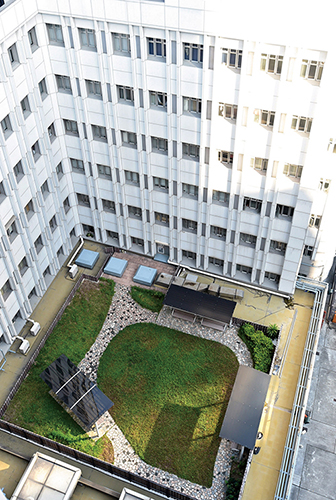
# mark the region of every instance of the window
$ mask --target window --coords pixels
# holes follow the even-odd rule
[[[23,178],[24,174],[24,173],[21,160],[14,166],[13,171],[15,175],[17,183],[19,183],[22,178]]]
[[[46,81],[44,77],[39,83],[39,89],[42,100],[44,100],[48,94],[46,83]]]
[[[125,171],[125,179],[126,183],[130,184],[134,184],[138,186],[139,186],[140,183],[139,178],[139,174],[136,172],[129,171]]]
[[[65,255],[64,254],[63,246],[60,246],[56,253],[58,258],[60,258],[61,255]]]
[[[117,232],[106,230],[107,237],[108,237],[115,240],[119,241],[119,236]]]
[[[136,148],[137,146],[137,141],[136,134],[131,132],[123,131],[121,131],[122,144],[125,145],[131,146]]]
[[[102,99],[102,92],[101,83],[98,81],[85,80],[87,92],[87,96],[91,98],[95,98]]]
[[[4,301],[6,301],[12,292],[13,290],[12,288],[9,280],[8,279],[1,289],[1,293]]]
[[[49,225],[52,232],[54,232],[56,229],[57,225],[56,216],[54,215],[49,221]]]
[[[189,61],[195,63],[200,63],[200,65],[203,61],[203,45],[186,43],[183,43],[184,55],[184,61]]]
[[[71,207],[70,204],[69,197],[66,197],[63,202],[63,207],[66,214],[68,213]]]
[[[105,126],[91,125],[92,129],[92,133],[93,137],[94,140],[98,140],[100,141],[107,142],[107,132]]]
[[[5,139],[7,139],[11,134],[13,130],[12,127],[9,115],[8,115],[1,121],[1,125]]]
[[[254,248],[255,248],[257,239],[257,237],[253,235],[245,233],[240,233],[240,244]]]
[[[318,215],[311,214],[309,222],[309,227],[313,227],[318,228],[320,225],[321,220],[322,216]]]
[[[131,244],[134,245],[142,247],[144,246],[144,240],[140,238],[135,237],[131,237]]]
[[[242,57],[242,50],[223,48],[222,51],[222,63],[231,68],[241,69]]]
[[[50,193],[48,184],[48,180],[46,180],[41,186],[41,191],[44,198],[45,200],[46,198],[49,194]]]
[[[36,290],[34,286],[28,295],[28,299],[31,300],[34,296],[38,295],[36,293]]]
[[[150,97],[150,106],[153,107],[157,107],[161,108],[165,110],[167,109],[167,94],[160,92],[153,91],[149,91]]]
[[[279,283],[280,279],[280,275],[267,271],[265,273],[265,278],[276,283]]]
[[[212,257],[209,257],[209,264],[212,265],[216,266],[217,267],[223,267],[224,263],[224,261],[223,260]]]
[[[266,54],[262,54],[261,56],[261,60],[260,67],[261,70],[271,74],[280,75],[282,70],[283,58],[283,56],[270,55]]]
[[[51,44],[64,46],[64,42],[61,25],[51,24],[46,24],[47,28],[50,45]]]
[[[84,194],[78,193],[76,193],[78,202],[79,205],[87,207],[90,207],[90,203],[89,196]]]
[[[314,248],[313,246],[305,245],[304,248],[303,255],[309,257],[311,259],[313,254]]]
[[[183,97],[183,112],[186,113],[191,113],[200,115],[201,114],[202,104],[202,100],[200,99],[189,97]]]
[[[310,80],[320,81],[321,80],[324,64],[324,62],[318,61],[311,61],[303,59],[301,67],[300,76],[301,77]]]
[[[151,137],[152,145],[152,151],[155,152],[159,152],[163,153],[168,154],[168,140],[166,139],[154,137]]]
[[[115,53],[121,53],[125,55],[131,55],[130,36],[131,35],[126,34],[112,33],[113,45],[113,49]]]
[[[51,275],[50,268],[48,265],[43,272],[43,276],[45,279],[47,275]]]
[[[13,69],[18,66],[19,62],[20,63],[16,46],[16,44],[13,44],[12,46],[8,48],[8,53],[12,67]]]
[[[6,232],[10,242],[13,242],[17,236],[18,234],[17,228],[16,226],[16,222],[14,221],[7,227],[6,228]]]
[[[155,223],[157,223],[161,225],[168,226],[169,226],[169,215],[161,213],[155,212]]]
[[[210,226],[210,237],[217,238],[221,239],[226,240],[226,229],[220,227],[214,226]]]
[[[236,120],[237,116],[237,105],[229,104],[219,103],[219,109],[218,113],[220,117],[221,116],[227,119],[234,120]]]
[[[33,216],[35,212],[34,207],[33,200],[31,199],[24,208],[24,210],[28,219],[29,220],[30,220],[32,216]]]
[[[6,197],[6,193],[4,188],[3,181],[1,181],[0,184],[0,203],[2,203],[2,202]]]
[[[153,188],[157,190],[163,190],[167,192],[168,192],[169,187],[169,183],[168,179],[159,178],[157,177],[153,177]]]
[[[64,174],[62,163],[61,161],[56,167],[56,172],[58,179],[61,179]]]
[[[84,49],[96,50],[96,42],[95,31],[91,29],[78,28],[81,45],[81,48]]]
[[[197,233],[197,222],[195,221],[190,220],[186,219],[182,219],[182,229],[185,231],[196,233]]]
[[[253,169],[263,172],[266,172],[267,170],[268,163],[268,159],[259,158],[255,157],[257,158],[251,158],[250,164]]]
[[[291,128],[298,131],[301,131],[308,134],[311,130],[312,122],[313,120],[310,118],[301,117],[294,115],[292,119]]]
[[[41,154],[40,150],[39,143],[40,142],[36,141],[31,148],[31,149],[34,159],[35,162],[40,158]]]
[[[16,322],[17,321],[23,318],[22,317],[20,310],[18,310],[11,320],[14,325]]]
[[[241,274],[246,274],[251,275],[252,273],[252,268],[244,265],[238,264],[237,263],[236,268],[237,271],[243,273]]]
[[[32,54],[38,48],[38,44],[35,27],[32,28],[32,29],[28,31],[28,35],[29,43],[31,48]]]
[[[328,192],[330,186],[331,180],[327,179],[326,179],[321,178],[318,187],[318,189],[325,192]]]
[[[213,190],[212,197],[212,201],[217,203],[226,205],[227,206],[229,205],[229,201],[230,197],[229,193]]]
[[[196,261],[196,253],[190,251],[184,250],[182,250],[182,257],[190,260]]]
[[[95,234],[95,231],[93,226],[85,224],[82,224],[84,234],[88,237],[94,238]]]
[[[65,133],[68,135],[73,135],[78,137],[79,135],[77,123],[76,121],[64,119],[63,121],[65,130]]]
[[[233,152],[222,151],[218,151],[218,161],[232,167],[233,159]]]
[[[37,254],[42,250],[43,246],[43,244],[42,235],[41,235],[35,240],[34,244]]]
[[[84,168],[84,164],[82,160],[75,159],[71,158],[70,160],[72,169],[74,171],[79,172],[84,174],[85,173]]]
[[[279,217],[287,217],[291,219],[293,216],[294,212],[294,208],[292,207],[279,204],[277,204],[276,209],[276,216]]]
[[[166,40],[162,39],[151,38],[147,38],[148,48],[148,54],[149,56],[153,56],[165,58],[166,56]]]
[[[24,257],[18,265],[18,268],[21,276],[23,276],[28,269],[28,263],[26,257]]]
[[[112,180],[111,168],[110,167],[105,165],[97,164],[98,175],[99,177],[107,179]]]
[[[70,79],[68,76],[62,75],[56,75],[56,81],[58,89],[58,91],[72,94],[72,91]]]
[[[122,86],[117,85],[118,98],[119,102],[121,101],[125,101],[134,104],[134,91],[132,87]]]
[[[182,143],[183,155],[184,158],[191,159],[195,159],[199,160],[199,151],[200,147],[197,145]]]
[[[182,184],[182,192],[183,196],[188,196],[196,198],[198,198],[198,187],[196,186],[183,183]]]
[[[48,128],[48,133],[49,139],[51,143],[56,139],[56,135],[54,123],[52,123]]]
[[[273,253],[278,253],[281,255],[285,255],[287,244],[282,242],[274,241],[276,240],[271,240],[270,243],[270,252]]]
[[[114,201],[102,199],[103,210],[106,211],[114,213],[116,212],[115,207],[115,203]]]
[[[271,111],[255,109],[254,112],[254,120],[255,122],[268,127],[272,128],[274,124],[275,114],[275,112]]]
[[[136,218],[141,218],[142,216],[142,209],[138,207],[130,206],[128,206],[128,211],[129,217]]]
[[[24,118],[27,118],[31,113],[31,111],[28,96],[26,96],[21,102],[21,107],[23,114]]]
[[[257,199],[255,199],[248,197],[244,197],[243,208],[243,210],[253,210],[257,212],[259,212],[261,211],[262,201]]]
[[[289,177],[298,179],[301,178],[303,167],[304,166],[289,164],[285,164],[284,167],[283,173]]]

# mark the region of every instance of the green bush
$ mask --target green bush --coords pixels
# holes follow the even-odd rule
[[[239,331],[239,335],[245,343],[250,351],[255,369],[268,373],[271,365],[274,348],[273,344],[271,339],[265,335],[262,331],[255,331],[254,327],[250,324],[246,323],[240,327]]]
[[[142,307],[150,310],[154,312],[160,312],[163,306],[163,301],[165,296],[162,292],[150,289],[146,289],[136,286],[132,286],[131,291],[131,297]]]
[[[226,497],[225,495],[226,500],[237,500],[239,496],[240,489],[242,481],[230,477],[226,482],[227,487],[226,492]]]
[[[276,324],[272,324],[268,326],[267,331],[267,335],[270,339],[274,340],[274,339],[278,338],[279,330],[278,326]]]

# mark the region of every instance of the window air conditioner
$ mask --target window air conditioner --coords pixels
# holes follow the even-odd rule
[[[164,254],[164,247],[162,246],[158,246],[157,251],[158,253],[163,254]]]
[[[37,335],[41,328],[39,323],[34,321],[33,324],[33,325],[30,330],[30,333],[34,336],[36,336]]]
[[[78,266],[75,264],[73,264],[69,270],[69,274],[71,278],[75,278],[76,274],[77,276],[78,270]]]
[[[271,281],[274,281],[275,283],[276,279],[275,277],[269,277],[270,282]]]
[[[215,262],[214,264],[215,266],[220,267],[220,263]]]
[[[241,271],[243,274],[247,274],[247,271],[243,269]]]

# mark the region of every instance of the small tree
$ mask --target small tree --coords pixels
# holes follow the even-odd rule
[[[272,324],[268,326],[267,331],[267,335],[270,339],[274,340],[274,339],[278,338],[279,333],[279,329],[277,325],[276,324]]]

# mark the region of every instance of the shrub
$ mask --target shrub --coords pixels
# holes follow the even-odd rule
[[[268,373],[271,364],[274,347],[271,339],[265,335],[262,331],[255,331],[254,327],[250,324],[246,323],[240,327],[239,331],[239,335],[245,343],[250,351],[255,369]]]
[[[165,297],[164,293],[155,290],[140,288],[142,287],[132,286],[131,291],[131,297],[141,306],[154,312],[158,312],[162,309],[164,297]]]
[[[272,324],[268,326],[267,331],[267,335],[270,339],[274,340],[274,339],[278,338],[279,333],[279,329],[277,325],[276,324]]]
[[[227,487],[226,492],[226,497],[225,495],[226,500],[237,500],[239,496],[240,489],[242,481],[230,477],[226,482]]]

